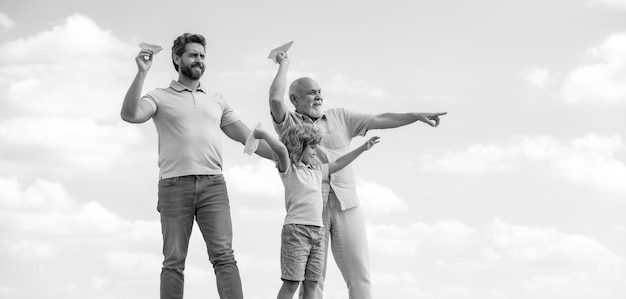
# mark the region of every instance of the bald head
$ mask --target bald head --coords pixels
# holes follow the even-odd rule
[[[293,81],[290,86],[289,91],[289,96],[295,95],[296,97],[300,96],[303,90],[306,90],[312,86],[317,86],[317,83],[312,79],[308,77],[302,77]]]

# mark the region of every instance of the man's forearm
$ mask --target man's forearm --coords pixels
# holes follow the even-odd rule
[[[259,156],[265,158],[269,160],[274,160],[274,156],[273,153],[276,152],[265,140],[260,140],[259,143],[257,150],[254,152]]]
[[[386,129],[399,127],[414,123],[419,120],[422,115],[421,113],[413,112],[409,113],[385,113],[377,115],[372,120],[369,125],[367,129]]]
[[[147,73],[141,71],[137,73],[126,94],[122,105],[121,114],[121,118],[126,121],[133,122],[136,120],[139,107],[139,103],[143,86]]]
[[[278,122],[282,122],[282,116],[286,113],[285,109],[284,96],[286,88],[286,80],[288,69],[288,64],[284,63],[279,65],[279,69],[274,79],[270,88],[269,99],[270,111],[272,116],[279,119],[274,120]]]

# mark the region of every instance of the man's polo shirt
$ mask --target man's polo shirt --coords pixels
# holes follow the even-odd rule
[[[159,175],[161,179],[187,175],[210,175],[222,173],[222,158],[221,151],[222,127],[240,120],[221,94],[207,91],[201,86],[192,91],[178,81],[173,80],[168,88],[158,88],[141,97],[154,107],[152,118],[158,134],[158,163],[160,170]]]
[[[350,143],[352,139],[357,136],[364,136],[367,132],[367,128],[374,115],[354,112],[341,108],[328,109],[321,118],[314,120],[307,116],[296,112],[288,112],[283,122],[279,124],[274,123],[275,130],[280,135],[283,131],[292,126],[302,124],[311,125],[317,128],[322,135],[321,146],[316,148],[321,150],[316,154],[322,163],[329,163],[350,152]],[[359,205],[359,202],[356,191],[356,184],[351,164],[344,168],[330,175],[330,183],[326,177],[323,182],[323,193],[325,200],[328,196],[329,192],[329,185],[339,200],[342,210],[348,209]]]

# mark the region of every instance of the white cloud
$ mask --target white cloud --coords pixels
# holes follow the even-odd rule
[[[510,224],[500,219],[495,219],[481,227],[471,227],[459,221],[446,221],[433,224],[415,223],[406,226],[392,225],[380,225],[368,227],[370,246],[374,259],[387,261],[402,260],[404,269],[412,271],[401,275],[377,274],[372,276],[383,289],[388,281],[395,279],[414,283],[420,287],[411,293],[431,294],[438,298],[447,295],[467,295],[471,298],[521,298],[515,295],[523,293],[527,298],[590,298],[589,294],[599,294],[598,298],[612,298],[626,287],[623,279],[626,275],[624,258],[592,238],[584,235],[565,233],[553,227],[536,227]],[[497,277],[498,285],[489,285],[489,289],[482,289],[467,277]],[[423,276],[413,274],[421,272],[414,268],[426,269]],[[447,282],[441,285],[437,277]],[[472,287],[465,287],[463,283],[471,283]],[[436,283],[428,284],[431,277]]]
[[[242,195],[247,196],[251,196],[276,200],[277,199],[284,200],[284,188],[275,165],[270,161],[261,159],[253,164],[238,165],[224,170],[224,175],[228,181],[229,189]]]
[[[419,248],[423,244],[430,244],[427,246],[450,247],[456,247],[461,246],[470,240],[475,232],[474,230],[464,224],[457,221],[443,221],[433,225],[429,225],[421,223],[415,223],[405,227],[394,225],[376,225],[368,227],[368,238],[372,251],[376,251],[380,253],[397,256],[414,256],[419,252]]]
[[[76,119],[56,118],[41,118],[17,117],[0,121],[0,146],[3,150],[3,157],[12,161],[21,161],[21,166],[28,165],[31,170],[46,168],[57,171],[66,172],[70,169],[76,170],[100,170],[107,169],[118,158],[132,146],[140,144],[144,138],[137,127],[115,124],[98,124],[94,119],[80,118]]]
[[[12,179],[0,178],[0,205],[4,209],[11,209],[21,211],[66,211],[74,207],[69,195],[62,185],[58,183],[41,180],[37,180],[31,185],[26,188],[16,179]]]
[[[536,68],[534,69],[528,70],[524,72],[524,76],[527,81],[533,86],[540,87],[545,87],[549,81],[551,77],[550,75],[550,71],[548,69],[540,68]]]
[[[5,31],[6,31],[16,26],[16,23],[12,20],[6,14],[2,12],[0,12],[0,30]]]
[[[113,250],[103,254],[108,265],[120,272],[125,276],[132,277],[150,276],[156,273],[159,273],[161,267],[162,257],[163,256],[144,252],[135,252],[124,250]]]
[[[0,106],[8,115],[14,116],[18,115],[90,118],[109,122],[118,121],[121,102],[130,83],[129,74],[133,73],[134,64],[131,58],[132,46],[124,43],[115,37],[111,33],[100,28],[90,19],[81,15],[74,15],[52,29],[33,36],[7,42],[0,45]]]
[[[38,240],[23,240],[15,242],[4,242],[4,244],[0,244],[3,247],[7,247],[2,249],[3,252],[7,252],[9,256],[17,257],[25,259],[38,258],[49,258],[54,256],[58,253],[49,242]]]
[[[357,178],[357,192],[361,205],[366,211],[369,214],[386,214],[398,211],[405,211],[408,207],[405,201],[397,196],[391,189],[380,185],[374,182],[365,181]]]
[[[626,290],[626,285],[620,277],[624,272],[607,271],[596,273],[576,272],[569,274],[557,276],[550,276],[540,275],[524,282],[523,285],[526,292],[544,294],[552,298],[577,299],[595,298],[618,299],[617,294],[622,293]]]
[[[582,183],[622,199],[626,193],[626,165],[615,156],[626,149],[626,145],[619,136],[602,136],[590,134],[563,144],[551,136],[518,136],[512,139],[509,145],[485,145],[479,144],[470,146],[465,150],[447,153],[441,159],[432,159],[432,157],[424,157],[424,168],[456,172],[465,172],[470,173],[490,171],[511,171],[520,169],[528,166],[529,162],[542,162],[535,165],[542,168],[545,173],[576,183]]]
[[[72,198],[61,184],[42,180],[37,180],[29,186],[25,187],[20,183],[13,179],[0,178],[0,187],[3,191],[0,195],[0,207],[2,207],[0,221],[6,228],[3,233],[9,235],[25,245],[32,245],[33,250],[36,251],[42,248],[49,252],[57,251],[58,246],[63,246],[59,242],[51,243],[50,248],[44,243],[30,242],[30,237],[43,236],[66,236],[90,234],[94,235],[109,236],[125,242],[137,242],[154,241],[160,239],[160,224],[155,221],[129,221],[106,209],[96,202],[91,201],[80,204]]]
[[[589,0],[590,5],[603,5],[607,7],[612,8],[623,10],[626,10],[626,0]]]
[[[499,219],[495,219],[486,231],[486,244],[490,250],[495,250],[497,258],[490,261],[522,263],[530,263],[559,264],[565,266],[573,264],[579,265],[596,270],[595,267],[608,267],[624,263],[623,259],[595,240],[586,236],[563,233],[554,228],[546,227],[527,227],[509,224]]]
[[[0,63],[5,64],[15,64],[39,62],[56,62],[60,61],[69,62],[79,60],[86,58],[91,59],[115,55],[124,55],[127,46],[109,32],[100,28],[94,21],[88,17],[78,14],[69,17],[61,24],[49,30],[28,38],[24,38],[8,42],[0,46],[0,51],[3,55],[0,58]],[[45,55],[40,51],[45,48]]]
[[[593,48],[589,51],[590,62],[577,68],[570,72],[562,89],[562,98],[565,103],[573,104],[586,103],[598,106],[626,102],[626,59],[626,33],[615,34],[606,39],[603,44]]]

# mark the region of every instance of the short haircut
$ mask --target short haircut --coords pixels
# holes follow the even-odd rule
[[[180,56],[184,53],[186,48],[186,44],[191,43],[197,43],[201,44],[206,49],[206,43],[205,39],[201,34],[195,34],[185,33],[175,39],[173,43],[172,50],[172,55]],[[177,66],[172,56],[172,61],[175,69],[178,73],[178,64]]]
[[[307,125],[296,125],[290,127],[281,134],[280,139],[287,149],[291,163],[297,163],[301,161],[302,152],[307,146],[321,144],[322,136],[317,128]]]

